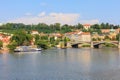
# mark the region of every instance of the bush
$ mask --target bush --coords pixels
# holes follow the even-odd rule
[[[83,47],[90,47],[90,45],[86,45],[88,44],[81,46]]]
[[[4,42],[0,41],[0,50],[3,46],[3,43]]]
[[[38,41],[37,44],[37,46],[43,48],[44,49],[48,49],[49,47],[49,43],[46,41]]]
[[[7,46],[10,50],[14,50],[16,48],[17,44],[17,42],[13,41],[12,43]]]

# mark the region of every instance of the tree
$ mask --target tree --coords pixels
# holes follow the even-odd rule
[[[67,44],[67,39],[68,38],[64,37],[64,45],[66,48]]]
[[[111,39],[107,34],[104,39],[107,40],[111,40]]]
[[[70,27],[68,27],[70,26],[66,24],[62,26],[61,31],[63,33],[71,32],[72,31]]]
[[[3,43],[4,42],[0,41],[0,50],[3,46]]]
[[[37,33],[34,37],[35,39],[35,45],[37,42],[38,41],[40,40],[40,37]]]
[[[79,23],[76,25],[77,30],[78,29],[83,29],[83,25]]]
[[[16,33],[12,36],[11,41],[11,42],[15,40],[18,45],[18,46],[23,45],[30,45],[30,43],[32,39],[32,35],[28,34],[24,31],[20,31]]]
[[[55,31],[60,31],[61,28],[60,23],[55,23],[54,26]]]
[[[7,47],[11,50],[14,50],[17,46],[18,45],[16,41],[14,39],[14,41],[10,43]]]
[[[37,43],[37,46],[43,48],[44,49],[48,49],[49,47],[49,43],[48,42],[43,40],[39,40]]]
[[[120,38],[120,34],[117,34],[116,36],[116,40],[118,40],[118,42]]]

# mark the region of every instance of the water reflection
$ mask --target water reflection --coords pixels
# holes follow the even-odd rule
[[[69,48],[71,49],[56,49],[46,50],[41,52],[21,53],[2,54],[0,54],[0,65],[1,69],[0,74],[0,80],[41,80],[111,80],[111,79],[115,80],[119,80],[120,70],[120,50],[116,49],[111,49],[107,48],[103,49],[80,49],[75,49]]]

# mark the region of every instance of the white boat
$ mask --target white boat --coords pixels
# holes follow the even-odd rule
[[[39,48],[33,48],[30,46],[21,46],[17,47],[14,51],[15,52],[26,52],[37,51],[41,51],[43,49]]]

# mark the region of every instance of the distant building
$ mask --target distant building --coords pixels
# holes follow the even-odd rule
[[[83,32],[81,31],[77,31],[75,32],[71,32],[65,33],[64,37],[65,36],[67,37],[72,41],[79,41],[80,37],[79,35]]]
[[[118,29],[101,29],[101,32],[104,33],[108,33],[113,32],[117,34],[118,34],[120,30],[119,31],[119,27]]]
[[[80,34],[80,38],[81,36],[80,41],[84,41],[88,42],[91,41],[91,37],[90,32],[84,32]]]
[[[88,42],[91,41],[91,37],[90,32],[84,32],[81,31],[77,32],[70,32],[65,34],[66,38],[67,37],[72,41],[79,42],[80,41],[84,41]]]
[[[110,31],[110,29],[101,29],[101,32],[104,33],[109,33]]]
[[[8,44],[10,43],[10,40],[11,36],[7,36],[3,34],[0,34],[0,41],[4,42],[3,43],[3,49],[6,49]]]
[[[88,29],[92,26],[89,24],[85,24],[82,26],[86,29]]]
[[[35,30],[30,33],[33,35],[39,34],[39,32]]]
[[[57,38],[61,38],[63,35],[59,33],[53,33],[48,35],[50,36],[48,37],[54,37],[56,41]]]

